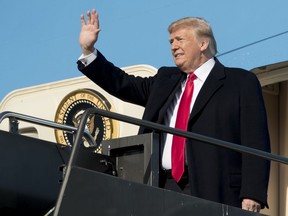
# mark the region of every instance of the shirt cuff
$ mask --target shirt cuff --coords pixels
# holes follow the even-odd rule
[[[78,59],[85,67],[87,66],[97,58],[97,51],[95,48],[94,52],[88,55],[84,55],[82,54]]]

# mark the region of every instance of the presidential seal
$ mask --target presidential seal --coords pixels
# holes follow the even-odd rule
[[[86,109],[93,107],[110,111],[114,111],[113,107],[107,99],[100,93],[96,91],[89,89],[81,89],[72,92],[65,96],[59,105],[55,117],[55,122],[72,126],[78,127],[82,116]],[[99,145],[103,140],[107,140],[118,137],[118,121],[97,115],[91,114],[87,120],[86,126],[88,130],[95,140],[96,144]],[[55,134],[57,143],[65,145],[73,145],[73,136],[71,133],[56,129]],[[84,143],[85,145],[85,138]]]

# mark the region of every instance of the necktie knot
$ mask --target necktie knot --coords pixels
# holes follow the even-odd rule
[[[188,77],[188,81],[192,81],[193,82],[197,77],[194,72],[193,72],[189,74]]]

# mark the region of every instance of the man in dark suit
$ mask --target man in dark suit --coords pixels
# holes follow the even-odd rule
[[[182,128],[177,126],[178,109],[182,115],[182,98],[190,98],[188,104],[184,105],[189,111],[184,129],[199,134],[270,152],[270,146],[266,115],[261,88],[258,79],[253,73],[237,68],[224,67],[215,57],[217,50],[216,42],[211,28],[205,20],[198,18],[185,18],[174,22],[169,27],[171,51],[177,67],[161,67],[155,76],[147,78],[137,77],[129,75],[111,63],[98,51],[94,47],[100,31],[97,11],[87,12],[87,20],[81,15],[82,28],[80,33],[79,42],[82,49],[82,54],[79,59],[78,64],[79,70],[94,82],[111,94],[123,100],[140,105],[145,107],[143,119],[173,127]],[[239,207],[251,211],[259,212],[261,208],[267,207],[267,191],[269,176],[270,163],[254,156],[240,153],[193,140],[185,140],[185,155],[182,163],[184,169],[180,173],[179,178],[175,178],[175,165],[172,153],[174,144],[174,137],[170,134],[165,134],[161,143],[161,164],[160,187],[188,194],[217,202]],[[193,85],[191,96],[183,96],[190,85]],[[145,128],[140,128],[139,133],[152,132]],[[194,76],[194,80],[188,87],[189,77]],[[181,117],[180,124],[184,122],[184,117]]]

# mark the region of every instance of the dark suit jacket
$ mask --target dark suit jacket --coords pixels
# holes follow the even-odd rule
[[[197,98],[188,123],[188,130],[203,135],[263,150],[270,151],[270,147],[266,116],[261,87],[257,78],[253,73],[241,69],[224,67],[216,58],[216,63],[204,84]],[[248,198],[256,200],[267,206],[267,192],[270,163],[257,157],[244,154],[192,140],[187,140],[186,144],[189,175],[191,187],[191,195],[229,205],[241,207],[241,198]],[[143,119],[158,123],[163,123],[164,116],[180,85],[187,75],[175,67],[162,67],[154,77],[144,78],[128,75],[119,68],[106,60],[99,51],[98,56],[94,62],[84,68],[80,63],[78,69],[94,82],[111,94],[125,101],[140,105],[145,107]],[[140,128],[140,133],[152,132],[145,128]]]

